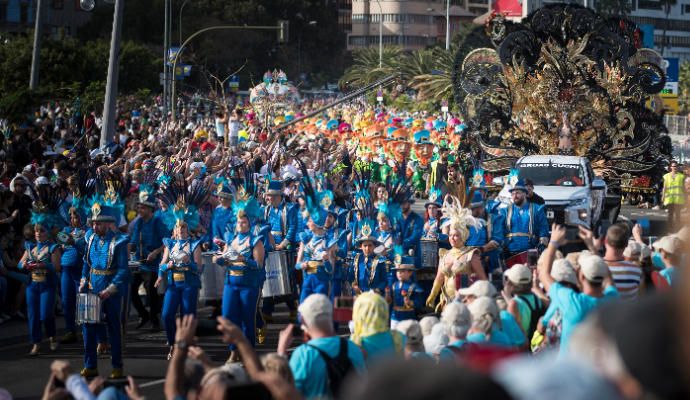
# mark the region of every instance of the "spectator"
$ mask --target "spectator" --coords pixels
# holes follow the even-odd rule
[[[618,224],[614,224],[608,228],[606,235],[604,260],[608,266],[610,272],[621,299],[628,301],[637,299],[639,294],[640,288],[644,284],[642,270],[638,263],[626,260],[624,253],[628,246],[629,238],[627,228]]]
[[[449,338],[449,343],[447,347],[441,351],[440,355],[442,359],[450,355],[453,359],[454,352],[461,349],[466,342],[467,334],[472,324],[472,320],[471,313],[465,305],[457,302],[453,302],[445,307],[441,315],[441,321],[445,326],[447,330]]]
[[[675,236],[666,236],[655,242],[652,246],[655,251],[652,257],[654,267],[662,269],[658,274],[661,278],[652,276],[657,288],[669,287],[673,287],[676,279],[677,268],[680,264],[681,256],[681,249],[679,241]]]
[[[360,294],[356,299],[353,308],[353,319],[354,331],[352,335],[352,341],[361,347],[369,366],[378,359],[383,358],[404,355],[404,338],[399,332],[390,330],[389,313],[389,308],[388,304],[382,296],[371,291]]]
[[[410,319],[401,322],[394,328],[405,336],[405,359],[423,358],[427,358],[424,347],[422,330],[420,324],[415,320]]]
[[[551,274],[552,267],[557,249],[566,242],[566,230],[564,226],[554,224],[549,244],[538,267],[540,281],[546,291],[554,307],[558,307],[562,314],[562,328],[560,350],[562,355],[567,348],[570,336],[575,328],[583,319],[605,299],[617,297],[618,293],[611,279],[610,272],[606,264],[602,258],[594,255],[584,255],[579,258],[580,269],[578,273],[578,280],[583,292],[580,293],[555,281]]]
[[[686,196],[684,183],[685,177],[682,172],[678,170],[678,164],[676,161],[672,161],[670,165],[670,172],[663,176],[663,182],[662,197],[663,205],[668,209],[668,215],[667,226],[670,231],[674,231],[679,223],[681,216],[681,209],[684,208]]]
[[[532,272],[529,267],[522,264],[516,264],[504,273],[504,289],[502,293],[507,303],[507,310],[515,319],[520,326],[527,339],[530,339],[535,331],[539,320],[543,315],[546,309],[545,305],[542,301],[536,294],[532,293]]]
[[[493,345],[505,347],[513,347],[513,343],[505,332],[501,330],[502,325],[500,320],[498,307],[494,299],[487,297],[479,297],[467,305],[472,317],[472,327],[467,339],[468,342],[477,343],[487,343]]]
[[[295,383],[293,374],[288,361],[286,358],[276,353],[270,353],[261,357],[260,361],[265,371],[275,373],[281,377],[289,384],[294,386]]]
[[[525,184],[528,191],[527,200],[531,203],[537,204],[539,205],[543,205],[545,204],[545,200],[539,195],[535,192],[534,191],[534,183],[532,179],[525,179]]]
[[[321,294],[313,294],[305,299],[298,310],[302,320],[302,326],[307,342],[297,347],[290,357],[290,367],[294,376],[296,389],[307,399],[323,398],[333,395],[342,382],[343,376],[335,376],[331,377],[328,371],[333,367],[337,368],[341,371],[352,371],[362,374],[365,370],[365,364],[361,350],[353,343],[336,335],[333,326],[333,308],[329,299]],[[287,356],[287,350],[292,342],[295,325],[291,324],[281,332],[278,347],[278,355]]]
[[[431,334],[431,329],[432,329],[434,325],[438,324],[440,321],[437,316],[431,315],[427,315],[422,318],[419,322],[422,333],[424,337],[425,337]]]

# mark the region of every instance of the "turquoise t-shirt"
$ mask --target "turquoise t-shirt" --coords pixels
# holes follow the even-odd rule
[[[604,296],[599,298],[593,297],[583,293],[578,293],[573,290],[558,283],[554,283],[550,288],[548,294],[554,307],[558,307],[561,311],[562,315],[562,328],[560,354],[564,354],[568,346],[569,339],[575,328],[589,313],[600,305],[604,301],[619,296],[616,289],[612,284],[604,289]]]
[[[524,334],[522,330],[513,315],[506,310],[501,310],[499,315],[501,320],[502,327],[502,331],[506,334],[510,342],[510,346],[521,347],[526,343],[526,339]]]
[[[294,376],[296,388],[301,392],[305,399],[313,399],[329,397],[330,393],[326,363],[317,350],[305,344],[301,345],[292,353],[289,364]],[[307,344],[317,347],[332,357],[337,357],[340,347],[340,336],[335,336],[331,337],[314,339]],[[348,356],[355,370],[361,374],[365,372],[366,368],[362,352],[357,345],[348,340]]]
[[[668,267],[659,272],[659,274],[665,278],[669,284],[669,286],[673,287],[673,282],[676,275],[676,268],[674,267]]]
[[[393,338],[393,333],[390,331],[379,333],[362,338],[361,345],[366,355],[366,364],[369,365],[381,359],[395,357],[398,355]],[[401,335],[401,349],[404,349],[405,343],[405,337]]]
[[[491,331],[488,341],[486,335],[479,333],[472,334],[467,336],[467,342],[474,343],[486,343],[498,346],[507,347],[514,347],[510,337],[506,333],[501,330],[494,324]]]
[[[466,340],[465,340],[459,339],[461,340],[458,340],[448,344],[448,346],[442,349],[439,354],[439,359],[442,360],[455,360],[456,356],[454,352],[450,349],[447,347],[453,347],[462,348],[466,342]]]

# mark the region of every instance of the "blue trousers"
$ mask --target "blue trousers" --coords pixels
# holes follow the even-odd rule
[[[56,297],[56,286],[40,282],[31,282],[26,289],[26,296],[30,341],[34,344],[40,343],[42,339],[41,321],[43,323],[48,337],[54,337],[56,334],[56,328],[54,312]]]
[[[63,266],[61,277],[61,293],[63,308],[65,323],[65,328],[67,332],[76,332],[76,322],[75,318],[76,308],[76,298],[81,276],[81,265],[75,266]]]
[[[122,294],[116,294],[101,302],[106,321],[106,324],[83,324],[84,348],[85,346],[84,363],[86,368],[97,369],[97,345],[102,339],[106,337],[106,330],[109,338],[111,347],[112,368],[123,368],[122,351],[122,333],[121,320],[122,298]]]
[[[162,313],[162,317],[169,346],[175,344],[176,324],[175,320],[178,309],[181,309],[180,316],[190,315],[196,315],[196,310],[199,292],[199,288],[183,284],[181,285],[168,285],[165,293]]]
[[[322,280],[318,279],[317,274],[305,274],[300,299],[300,304],[310,295],[316,293],[325,294],[323,295],[329,296],[330,288],[330,280]]]
[[[222,316],[236,325],[240,327],[251,345],[255,345],[256,328],[255,321],[259,298],[260,288],[226,283],[223,291],[222,308]],[[235,346],[231,344],[230,349],[234,350]]]

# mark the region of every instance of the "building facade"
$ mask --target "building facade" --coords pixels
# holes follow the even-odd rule
[[[43,33],[58,38],[69,36],[75,36],[77,29],[90,19],[92,13],[81,10],[79,0],[42,0],[43,12]],[[25,34],[29,28],[33,30],[36,13],[37,0],[0,0],[0,33],[6,35]]]
[[[352,0],[352,12],[351,19],[352,29],[347,39],[347,50],[358,48],[378,46],[380,36],[384,45],[393,45],[400,46],[406,50],[420,49],[445,40],[446,16],[447,0],[429,0],[425,1],[405,0],[400,1],[386,0]],[[450,0],[449,16],[451,36],[458,31],[462,23],[471,23],[473,18],[489,10],[489,0]]]

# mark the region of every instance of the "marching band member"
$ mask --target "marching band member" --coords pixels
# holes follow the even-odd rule
[[[106,317],[107,333],[110,340],[112,369],[110,379],[123,378],[122,341],[121,312],[131,276],[128,265],[127,236],[116,231],[116,222],[121,218],[123,206],[111,192],[104,197],[99,196],[89,201],[91,228],[86,234],[86,243],[82,276],[79,291],[84,293],[87,289],[101,298],[101,308]],[[96,340],[105,336],[106,327],[102,324],[83,324],[83,331],[85,352],[84,359],[85,365],[80,374],[85,377],[93,377],[98,376],[97,363]]]
[[[502,254],[501,248],[504,239],[503,230],[504,221],[502,215],[490,212],[491,205],[485,205],[483,195],[481,191],[477,190],[474,194],[470,207],[472,212],[472,216],[479,221],[478,227],[470,226],[469,236],[466,243],[468,247],[477,247],[481,252],[484,263],[485,271],[490,272],[499,267]]]
[[[388,282],[387,260],[385,257],[375,254],[374,250],[380,243],[377,238],[373,235],[373,229],[374,221],[367,219],[363,219],[358,225],[360,229],[354,244],[359,247],[362,252],[356,254],[353,261],[352,276],[352,286],[353,294],[356,295],[372,290],[383,296],[387,294]]]
[[[46,333],[49,338],[51,351],[56,351],[58,344],[56,337],[56,328],[54,310],[58,280],[57,274],[61,271],[61,248],[51,240],[53,228],[59,228],[60,218],[57,214],[61,201],[54,190],[45,184],[38,187],[30,222],[33,226],[35,242],[25,241],[25,251],[17,267],[29,271],[30,282],[26,288],[26,299],[28,315],[29,336],[33,346],[29,354],[35,356],[40,354],[40,344],[42,340],[41,321],[44,325]]]
[[[222,255],[214,257],[214,262],[227,270],[222,302],[222,315],[241,328],[245,336],[251,344],[255,346],[256,324],[256,317],[261,288],[265,275],[264,263],[265,251],[262,235],[255,234],[251,227],[260,218],[261,212],[260,207],[253,194],[253,176],[245,172],[244,182],[236,184],[235,194],[232,208],[236,224],[234,232],[226,232],[226,240],[222,250]],[[239,355],[236,351],[234,345],[230,345],[231,353],[228,362],[239,362]]]
[[[269,180],[266,196],[266,204],[263,209],[263,220],[270,225],[270,238],[273,245],[272,250],[279,251],[283,250],[290,251],[294,250],[296,241],[297,223],[297,208],[294,204],[284,201],[283,194],[283,182],[276,180]],[[267,298],[263,300],[262,311],[262,315],[265,321],[271,321],[274,308],[274,302],[272,298]],[[295,300],[291,298],[286,303],[290,312],[290,318],[295,319],[297,314]]]
[[[395,265],[394,269],[397,280],[391,287],[392,304],[391,321],[391,328],[394,329],[399,322],[409,319],[416,319],[416,313],[424,305],[422,288],[412,281],[412,275],[415,269],[414,262],[414,258],[410,256],[404,256],[400,253],[395,254]],[[403,251],[400,247],[399,252]]]
[[[155,214],[157,206],[157,201],[154,188],[150,186],[141,184],[140,187],[139,196],[136,206],[138,217],[133,221],[128,248],[130,252],[134,254],[133,260],[140,261],[139,273],[133,274],[130,290],[132,303],[139,315],[138,330],[150,321],[154,331],[160,330],[159,314],[161,309],[160,302],[160,296],[154,286],[158,276],[158,267],[161,263],[162,254],[164,250],[163,240],[166,236],[167,230],[161,217]],[[150,312],[147,311],[138,293],[142,282],[145,286]]]
[[[211,221],[211,229],[209,230],[210,248],[217,248],[216,241],[223,241],[227,230],[234,231],[232,204],[232,199],[233,197],[231,189],[227,182],[220,182],[215,193],[218,198],[220,203],[213,211]]]
[[[447,242],[447,235],[443,233],[441,228],[443,221],[441,210],[442,204],[440,203],[442,195],[441,190],[433,187],[429,191],[428,201],[425,204],[426,215],[425,218],[426,221],[423,228],[422,239],[431,240],[437,240],[440,242]]]
[[[411,210],[411,205],[415,200],[409,197],[399,203],[401,208],[403,217],[399,224],[399,229],[401,241],[405,254],[409,254],[412,250],[415,258],[415,265],[419,265],[421,262],[421,255],[418,250],[419,248],[419,242],[422,236],[424,224],[424,219],[415,212]]]
[[[528,191],[522,179],[518,179],[510,190],[512,202],[507,208],[503,210],[503,215],[505,222],[504,229],[506,241],[506,258],[538,247],[548,245],[549,239],[549,226],[543,206],[531,203],[526,198]]]
[[[199,223],[198,209],[208,200],[208,190],[202,185],[195,186],[191,192],[187,191],[185,183],[180,180],[176,180],[165,188],[161,196],[164,203],[168,204],[168,210],[164,215],[165,223],[172,231],[172,237],[163,239],[164,250],[155,286],[157,289],[164,281],[168,284],[165,291],[162,315],[169,348],[168,361],[173,356],[176,330],[176,318],[177,310],[181,308],[181,317],[188,315],[196,315],[197,305],[201,283],[199,275],[199,267],[202,263],[201,252],[201,245],[204,239],[195,239],[191,236],[191,232],[197,230]]]
[[[440,292],[440,300],[435,310],[441,311],[447,303],[453,301],[456,290],[469,285],[472,278],[486,280],[486,275],[482,266],[479,251],[475,248],[467,247],[465,243],[469,235],[469,226],[477,226],[478,222],[472,216],[470,211],[463,207],[465,191],[464,184],[451,192],[462,196],[449,195],[442,209],[444,216],[448,217],[449,241],[452,248],[447,251],[441,249],[438,271],[431,293],[425,302],[428,307],[433,309]]]
[[[61,343],[75,343],[78,339],[77,335],[76,316],[76,297],[80,281],[83,264],[83,257],[85,249],[85,234],[84,223],[87,219],[78,205],[70,207],[68,213],[70,220],[70,225],[64,228],[58,236],[63,250],[60,264],[62,269],[61,280],[61,293],[65,323],[66,334],[60,339]]]

